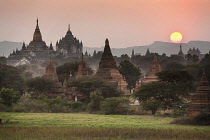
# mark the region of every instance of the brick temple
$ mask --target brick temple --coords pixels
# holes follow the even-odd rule
[[[127,91],[127,84],[123,77],[117,69],[116,62],[113,56],[110,48],[109,41],[107,38],[105,41],[104,53],[103,51],[102,57],[99,63],[99,68],[96,74],[96,76],[97,76],[103,79],[108,82],[117,86],[118,90]]]
[[[191,104],[187,110],[189,116],[192,117],[197,115],[203,112],[203,111],[206,112],[210,112],[210,90],[209,83],[206,76],[205,71],[204,71],[202,75],[201,79],[198,83],[198,86],[196,92],[192,97],[191,102]]]

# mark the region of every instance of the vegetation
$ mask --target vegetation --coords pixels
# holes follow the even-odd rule
[[[172,123],[172,124],[176,124],[189,125],[202,125],[206,126],[208,125],[209,127],[210,123],[210,113],[206,112],[203,112],[198,115],[194,117],[188,118],[190,117],[186,117],[186,116],[175,119]]]
[[[18,68],[6,65],[4,65],[0,64],[0,89],[5,88],[14,89],[12,90],[19,91],[21,94],[23,91],[25,86],[24,79],[22,78],[20,70]]]
[[[154,115],[157,111],[159,109],[167,110],[168,109],[175,109],[175,106],[178,102],[180,105],[180,103],[184,104],[186,99],[190,96],[190,91],[192,91],[193,87],[192,78],[187,72],[178,70],[166,70],[168,71],[163,71],[157,74],[160,80],[161,81],[155,82],[154,82],[142,85],[142,87],[137,91],[136,95],[142,103],[145,110],[151,110]]]
[[[83,78],[73,79],[69,84],[68,82],[68,87],[76,87],[76,91],[77,91],[82,94],[83,94],[84,97],[83,102],[89,103],[90,101],[90,93],[98,89],[102,91],[102,96],[105,98],[113,97],[117,97],[120,96],[121,92],[118,91],[114,86],[104,82],[104,81],[96,77],[87,77]]]
[[[171,124],[169,123],[174,120],[166,117],[144,116],[145,115],[140,116],[110,115],[82,114],[68,114],[62,113],[58,114],[48,113],[0,113],[0,118],[3,118],[3,123],[0,128],[0,139],[65,139],[70,139],[68,138],[77,139],[120,139],[173,139],[201,139],[205,140],[209,139],[210,133],[209,135],[210,126],[187,126]]]
[[[119,66],[119,70],[120,72],[123,76],[127,82],[128,84],[127,88],[130,89],[135,88],[136,82],[139,81],[141,74],[141,70],[137,67],[134,66],[130,61],[126,60],[125,60],[121,62]]]
[[[53,90],[51,87],[53,87],[55,84],[55,82],[51,80],[41,77],[35,77],[37,78],[32,78],[27,81],[26,84],[28,88],[29,91],[32,91],[36,93],[34,94],[41,94],[48,91]]]
[[[104,100],[101,104],[101,111],[105,114],[107,115],[112,114],[119,114],[123,115],[124,113],[124,115],[128,113],[128,110],[129,102],[128,98],[116,97],[111,97],[113,98],[108,98]]]
[[[12,104],[17,102],[20,97],[20,94],[17,92],[11,89],[7,89],[3,88],[0,90],[0,103],[5,105],[8,106],[12,106]]]
[[[66,63],[63,65],[57,67],[56,69],[59,80],[59,81],[63,83],[65,79],[68,80],[70,76],[70,71],[72,76],[76,76],[76,74],[78,70],[79,63],[77,62],[73,62],[75,63]],[[93,72],[91,68],[87,66],[88,72],[90,74],[90,76]]]
[[[98,89],[90,93],[90,96],[91,102],[88,104],[90,112],[97,111],[101,110],[100,109],[100,103],[101,103],[103,99],[102,92],[102,91]]]

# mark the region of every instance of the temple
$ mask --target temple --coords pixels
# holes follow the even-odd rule
[[[155,56],[151,66],[150,68],[149,75],[144,78],[143,82],[146,83],[158,81],[158,76],[157,78],[156,73],[161,72],[161,67],[158,61],[156,56]]]
[[[51,43],[51,47],[48,47],[44,41],[43,42],[41,32],[39,28],[39,23],[37,18],[35,31],[33,35],[33,39],[29,44],[27,47],[25,44],[25,42],[23,42],[23,45],[21,50],[17,50],[10,54],[7,60],[8,64],[11,65],[15,66],[23,64],[41,64],[51,55],[55,54],[55,52]]]
[[[78,67],[78,71],[76,77],[77,78],[85,77],[88,76],[88,70],[86,66],[86,64],[83,57],[83,52],[82,55],[81,60]]]
[[[51,58],[50,59],[50,60],[47,66],[45,71],[45,75],[43,76],[44,78],[49,80],[52,81],[53,81],[54,85],[53,83],[52,88],[51,86],[48,92],[47,90],[47,96],[51,98],[56,98],[57,96],[61,96],[62,98],[66,96],[65,93],[64,87],[62,85],[59,81],[58,78],[56,71],[56,69],[53,65]]]
[[[127,84],[123,77],[117,69],[116,63],[111,51],[109,44],[109,40],[107,39],[106,38],[105,44],[104,51],[102,55],[101,61],[99,63],[99,68],[96,74],[99,77],[110,83],[114,84],[119,90],[126,91],[127,89]]]
[[[77,38],[73,36],[71,31],[70,30],[70,25],[67,32],[64,38],[60,39],[60,41],[56,43],[56,51],[55,51],[51,41],[50,46],[47,46],[45,42],[46,41],[43,41],[42,35],[39,26],[39,20],[37,19],[36,23],[36,27],[33,35],[33,39],[29,44],[27,47],[24,41],[21,50],[16,49],[16,51],[13,51],[9,56],[7,59],[7,64],[9,65],[16,66],[25,64],[29,64],[42,65],[50,56],[55,57],[53,56],[61,55],[65,57],[66,58],[71,57],[75,57],[80,58],[81,54],[82,54],[83,46],[82,42],[80,42]]]
[[[182,46],[180,44],[180,49],[178,53],[178,56],[184,57],[185,56],[182,50]]]
[[[61,54],[66,57],[77,57],[79,58],[82,54],[83,49],[83,45],[82,42],[81,42],[75,37],[73,35],[70,29],[70,24],[67,32],[64,38],[63,38],[58,42],[57,40],[56,47],[57,54]]]
[[[140,88],[142,84],[153,82],[159,81],[158,77],[155,75],[159,72],[161,72],[161,67],[158,61],[156,56],[155,56],[150,68],[150,70],[148,76],[144,76],[143,80],[142,81],[138,81],[136,82],[135,91],[139,88]]]
[[[187,110],[189,116],[191,117],[196,116],[201,113],[204,112],[210,112],[210,90],[209,83],[206,76],[205,71],[204,71],[202,75],[201,79],[198,84],[198,86],[196,92],[192,97],[191,102],[191,104]]]

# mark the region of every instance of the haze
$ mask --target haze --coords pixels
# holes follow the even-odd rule
[[[84,46],[95,47],[100,47],[104,45],[105,38],[109,38],[111,47],[116,48],[150,44],[156,41],[165,41],[170,42],[170,34],[176,31],[180,32],[183,36],[182,42],[187,42],[191,40],[197,40],[210,41],[210,17],[209,19],[210,11],[210,0],[0,0],[0,41],[8,40],[9,41],[15,41],[19,42],[24,41],[28,44],[32,39],[33,34],[36,24],[36,18],[39,17],[39,23],[43,39],[48,45],[52,41],[54,46],[56,41],[65,35],[69,24],[71,25],[71,30],[76,37],[83,41]]]

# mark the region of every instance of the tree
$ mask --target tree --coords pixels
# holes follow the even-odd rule
[[[143,104],[143,106],[146,106],[147,110],[152,110],[154,114],[156,110],[160,108],[164,110],[169,109],[173,109],[175,104],[180,103],[184,103],[184,100],[190,96],[190,93],[193,89],[193,85],[192,78],[187,72],[178,70],[171,71],[167,70],[169,71],[163,71],[157,74],[160,80],[161,81],[145,84],[140,87],[139,91],[137,91],[136,95]],[[157,103],[156,101],[160,102],[159,103],[159,108],[152,108],[155,106],[153,105]]]
[[[16,103],[20,97],[20,94],[12,89],[4,88],[3,87],[0,91],[0,103],[5,105],[8,106],[12,106],[12,103]]]
[[[26,84],[30,92],[31,91],[32,91],[38,94],[43,93],[49,91],[51,91],[55,84],[55,82],[42,77],[35,77],[37,78],[33,78],[27,81]]]
[[[75,76],[78,71],[78,69],[79,63],[77,62],[73,62],[75,63],[65,63],[65,64],[58,67],[56,69],[59,80],[59,81],[64,82],[65,78],[67,81],[70,76],[70,71],[73,77],[74,76]],[[91,68],[87,66],[86,65],[89,74],[92,74],[93,72]]]
[[[89,104],[90,100],[90,93],[98,89],[102,91],[102,96],[105,98],[113,97],[117,97],[120,96],[121,92],[119,91],[113,86],[109,84],[104,82],[104,81],[99,78],[95,77],[86,77],[82,78],[74,79],[70,82],[66,84],[68,85],[66,86],[71,87],[76,87],[76,91],[80,93],[85,97],[83,101],[88,102]]]
[[[72,75],[75,75],[78,70],[78,67],[79,63],[77,62],[73,63],[65,63],[65,64],[60,66],[56,68],[57,76],[58,74],[59,81],[64,82],[65,79],[68,80],[70,73],[70,71]]]
[[[6,57],[2,56],[0,56],[0,64],[2,64],[6,65],[7,64]]]
[[[22,78],[20,70],[18,68],[6,65],[4,65],[0,64],[0,90],[1,88],[5,88],[14,89],[16,91],[20,91],[18,92],[22,93],[24,89],[25,83],[24,79]]]
[[[137,67],[134,66],[130,61],[126,60],[125,60],[121,62],[119,66],[119,70],[120,72],[126,80],[128,84],[128,88],[131,89],[135,87],[136,83],[136,80],[137,82],[140,78],[141,74],[141,70]]]
[[[100,89],[96,89],[96,90],[90,93],[90,97],[91,101],[88,105],[91,112],[94,111],[96,111],[100,110],[100,104],[103,99],[102,92]]]

